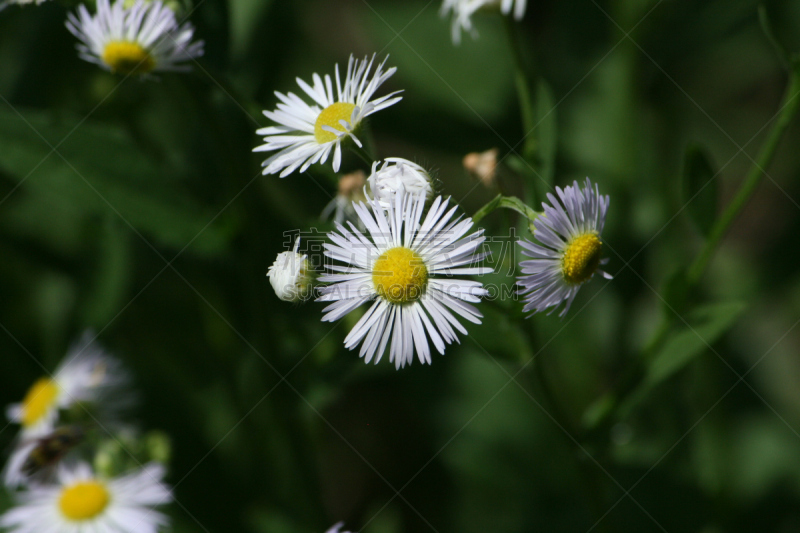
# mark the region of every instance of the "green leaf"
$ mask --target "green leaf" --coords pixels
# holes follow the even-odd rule
[[[718,187],[714,168],[707,154],[699,145],[690,145],[685,152],[684,161],[684,169],[682,178],[681,199],[686,206],[686,211],[693,223],[703,236],[707,236],[710,232],[716,218],[718,197]]]
[[[643,400],[652,389],[669,378],[688,365],[692,360],[706,351],[729,329],[733,326],[746,307],[742,302],[727,302],[706,305],[695,309],[686,316],[687,323],[673,333],[655,354],[647,369],[646,374],[642,382],[621,407],[619,412],[626,413]]]
[[[229,3],[231,32],[231,52],[234,57],[239,57],[246,51],[251,43],[254,34],[259,31],[263,31],[262,25],[264,18],[272,4],[271,0],[261,0],[257,1],[238,1]]]
[[[685,269],[681,268],[670,275],[664,284],[661,293],[664,300],[664,305],[667,309],[667,313],[682,313],[686,305],[689,294],[690,285],[688,279],[687,274]]]
[[[125,304],[133,263],[130,232],[110,213],[92,229],[90,252],[94,260],[91,269],[87,272],[82,305],[83,323],[97,327],[101,327],[108,323]]]
[[[21,187],[8,197],[0,221],[22,235],[37,235],[46,242],[57,241],[40,235],[43,229],[58,234],[62,228],[42,225],[40,206],[58,206],[60,219],[80,227],[111,214],[153,243],[181,250],[191,242],[193,252],[215,253],[223,249],[229,237],[230,228],[211,223],[218,211],[194,202],[179,180],[149,158],[148,154],[135,145],[123,129],[116,126],[60,115],[56,118],[47,112],[33,111],[17,111],[6,108],[0,110],[0,168]]]

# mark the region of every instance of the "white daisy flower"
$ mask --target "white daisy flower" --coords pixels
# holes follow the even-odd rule
[[[452,25],[451,27],[452,39],[455,44],[460,44],[462,30],[463,31],[470,34],[473,38],[477,38],[477,32],[473,26],[471,18],[474,13],[482,9],[499,8],[503,15],[508,15],[513,11],[513,15],[516,20],[521,20],[525,12],[527,0],[444,0],[439,14],[444,17],[452,12]]]
[[[7,528],[8,533],[31,533],[36,532],[59,533],[82,533],[91,532],[114,533],[154,533],[168,522],[166,516],[153,510],[154,506],[165,504],[172,500],[170,491],[162,481],[165,469],[159,464],[151,463],[130,474],[109,480],[95,475],[87,464],[81,462],[72,468],[59,468],[56,485],[36,487],[18,494],[19,504],[0,516],[0,526]]]
[[[300,239],[295,240],[294,251],[279,253],[273,265],[268,268],[267,276],[277,296],[283,301],[296,302],[307,299],[313,290],[313,270],[306,254],[298,254]]]
[[[107,399],[108,393],[113,390],[118,397],[118,389],[127,382],[127,377],[121,369],[118,361],[108,356],[98,345],[93,343],[93,335],[87,331],[80,341],[72,346],[67,353],[64,360],[52,376],[39,378],[26,393],[22,402],[10,405],[7,409],[8,419],[22,425],[21,440],[40,437],[52,432],[59,418],[59,411],[81,402],[98,402]],[[101,407],[108,407],[108,403],[104,401]]]
[[[455,332],[468,333],[453,314],[479,325],[482,314],[468,302],[479,302],[487,293],[480,282],[454,279],[450,276],[491,273],[493,269],[474,266],[488,254],[477,251],[485,239],[480,231],[467,235],[473,224],[472,219],[453,218],[456,206],[448,210],[448,199],[435,198],[424,220],[420,223],[426,202],[424,197],[415,197],[405,192],[396,195],[394,203],[385,210],[373,200],[370,207],[362,203],[354,206],[369,234],[369,239],[350,222],[349,230],[339,224],[337,232],[328,234],[332,244],[325,243],[325,256],[345,264],[328,264],[329,273],[320,277],[320,281],[332,283],[321,289],[322,295],[317,301],[333,302],[324,309],[323,321],[335,321],[366,302],[375,301],[345,338],[345,347],[351,350],[362,343],[359,354],[366,362],[379,361],[390,339],[390,359],[398,369],[412,362],[415,350],[421,363],[432,363],[428,337],[440,353],[444,354],[445,344],[458,339]]]
[[[384,72],[385,59],[370,75],[375,56],[370,59],[358,60],[350,57],[343,85],[340,79],[338,63],[335,68],[336,92],[335,98],[330,75],[325,75],[324,82],[317,73],[313,75],[313,88],[300,78],[296,80],[299,86],[314,102],[311,106],[293,93],[285,94],[274,92],[280,101],[275,111],[263,111],[264,115],[278,125],[257,130],[257,134],[264,135],[265,144],[257,147],[254,151],[279,151],[263,162],[263,175],[279,173],[282,178],[299,168],[302,173],[312,164],[326,162],[333,150],[333,169],[338,172],[341,161],[341,142],[349,136],[360,148],[361,144],[354,132],[365,117],[401,101],[398,91],[373,100],[374,94],[383,83],[396,72],[395,66]]]
[[[597,268],[607,263],[608,259],[601,259],[602,243],[600,239],[610,199],[608,195],[600,196],[598,188],[587,178],[583,190],[579,188],[577,181],[563,189],[556,187],[559,201],[549,192],[547,196],[551,204],[543,203],[544,213],[534,221],[534,236],[542,245],[525,240],[518,241],[523,248],[522,253],[533,259],[520,262],[523,276],[519,277],[520,292],[525,298],[524,312],[541,312],[553,306],[553,311],[563,302],[567,302],[559,316],[566,315],[580,287],[598,272],[608,279],[613,276]]]
[[[114,73],[125,74],[146,74],[153,71],[169,71],[188,70],[187,66],[178,64],[203,55],[203,41],[191,42],[195,30],[190,23],[178,24],[174,12],[159,1],[149,2],[138,0],[129,8],[125,8],[125,0],[118,0],[112,5],[106,0],[97,0],[97,13],[92,17],[84,5],[79,6],[77,15],[70,13],[66,25],[70,32],[83,43],[77,45],[80,57]]]
[[[394,203],[394,197],[403,190],[413,196],[422,196],[427,200],[433,196],[432,178],[424,168],[417,164],[402,158],[386,158],[383,163],[377,162],[373,163],[371,174],[368,179],[371,195],[383,208],[387,208]]]
[[[366,201],[365,191],[366,177],[365,172],[358,170],[352,173],[344,175],[339,179],[337,195],[328,203],[321,214],[321,219],[326,220],[333,214],[333,222],[341,224],[348,220],[359,221],[353,206],[355,202]]]

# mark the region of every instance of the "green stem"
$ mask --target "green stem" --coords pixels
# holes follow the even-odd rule
[[[490,213],[499,208],[503,208],[510,209],[519,213],[526,217],[531,223],[542,214],[534,210],[521,201],[519,198],[506,196],[499,194],[482,207],[476,211],[472,218],[473,222],[477,223]]]
[[[750,169],[743,184],[737,194],[714,224],[702,250],[688,270],[688,281],[690,286],[697,285],[720,242],[725,235],[736,218],[747,203],[765,174],[765,170],[769,165],[777,149],[779,143],[784,133],[800,106],[800,68],[796,65],[790,72],[790,81],[782,102],[778,118],[753,165]]]
[[[756,159],[745,178],[744,182],[734,198],[716,221],[701,251],[690,266],[687,273],[687,284],[690,289],[699,282],[720,242],[734,221],[755,191],[776,152],[780,140],[800,107],[800,65],[794,64],[790,72],[790,80],[780,108],[779,115]],[[644,377],[644,373],[633,373],[625,379],[614,400],[613,407],[606,409],[601,417],[595,422],[593,432],[610,424],[618,408]],[[665,341],[675,319],[671,313],[665,313],[660,325],[642,349],[643,356],[650,359]]]
[[[353,142],[351,142],[349,149],[365,164],[367,171],[368,175],[370,171],[374,160],[370,154],[365,147],[367,146],[365,142],[361,148]]]
[[[538,140],[534,132],[536,125],[530,80],[523,55],[522,39],[516,23],[509,15],[504,18],[508,38],[514,64],[514,72],[515,83],[522,119],[525,141],[523,148],[523,156],[533,167],[538,162],[536,156],[538,149]]]

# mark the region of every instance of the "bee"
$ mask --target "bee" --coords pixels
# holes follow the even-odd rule
[[[70,425],[57,428],[51,433],[36,440],[35,444],[31,449],[21,466],[20,471],[27,477],[35,476],[40,473],[53,467],[71,450],[84,441],[86,434],[82,426],[78,425]]]

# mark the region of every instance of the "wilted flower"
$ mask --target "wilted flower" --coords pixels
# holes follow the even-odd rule
[[[497,160],[499,152],[498,148],[493,148],[484,152],[480,153],[475,152],[467,154],[463,159],[463,165],[466,170],[477,179],[481,181],[486,187],[493,187],[497,176]]]
[[[353,206],[354,202],[362,202],[367,200],[364,191],[366,180],[366,176],[363,171],[358,170],[352,173],[344,175],[339,179],[337,194],[327,205],[321,214],[322,219],[328,219],[333,212],[333,219],[335,223],[341,224],[347,221],[359,221]]]

